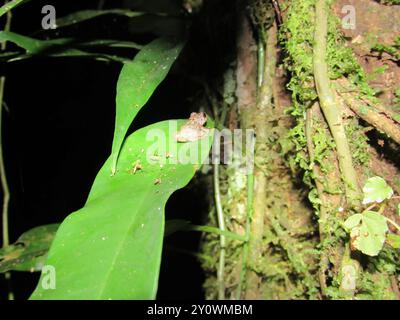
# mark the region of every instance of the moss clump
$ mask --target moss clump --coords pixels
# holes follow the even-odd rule
[[[400,5],[400,0],[380,0],[379,2],[383,4],[390,5]]]
[[[373,52],[377,52],[381,54],[385,53],[390,55],[396,61],[400,61],[400,37],[398,37],[395,39],[395,43],[392,45],[377,44],[372,47],[371,51]]]

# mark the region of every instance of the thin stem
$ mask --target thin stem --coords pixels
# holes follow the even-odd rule
[[[217,160],[214,166],[214,192],[216,208],[219,228],[222,232],[226,231],[224,215],[221,200],[220,188],[219,175],[219,155]],[[225,285],[224,281],[225,267],[225,256],[226,238],[223,234],[220,237],[220,253],[218,269],[217,273],[218,285],[218,300],[225,300]]]
[[[3,121],[2,117],[3,111],[3,104],[5,84],[6,79],[4,75],[0,79],[0,173],[1,185],[3,193],[2,221],[2,241],[3,247],[8,246],[10,242],[9,239],[9,208],[10,194],[5,168],[3,150],[3,143],[2,145],[3,138],[2,134],[3,130]],[[5,32],[10,30],[12,15],[10,9],[1,14],[1,10],[9,4],[12,4],[6,1],[4,6],[0,10],[0,16],[7,12],[7,16],[6,23],[4,28]],[[8,284],[8,296],[9,300],[13,300],[14,296],[11,287],[11,274],[7,272],[5,275],[6,280]],[[3,42],[0,47],[2,51],[6,49],[6,42]]]
[[[377,205],[377,203],[375,203],[371,205],[364,210],[363,213],[367,211],[369,211],[376,207]]]
[[[243,247],[242,264],[242,268],[236,295],[237,300],[240,300],[241,298],[243,286],[246,277],[247,267],[247,263],[249,251],[249,243],[252,215],[253,217],[253,212],[254,190],[254,175],[252,172],[248,174],[247,181],[247,206],[246,229],[246,241]]]
[[[263,83],[264,70],[265,66],[265,43],[263,39],[263,33],[260,29],[260,33],[258,41],[258,67],[258,77],[257,75],[258,88],[261,88]]]
[[[389,222],[399,231],[400,231],[400,227],[396,222],[389,218],[385,217],[385,219]]]
[[[10,196],[9,188],[6,176],[5,169],[3,152],[2,139],[2,118],[3,108],[0,108],[0,172],[1,184],[3,192],[2,222],[3,227],[2,232],[2,236],[3,246],[9,246],[9,243],[8,208]],[[4,76],[0,78],[0,105],[2,105],[3,98],[4,94],[5,80],[6,80]]]

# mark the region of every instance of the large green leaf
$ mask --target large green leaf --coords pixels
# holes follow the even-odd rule
[[[193,176],[196,170],[207,156],[212,143],[212,132],[202,140],[189,143],[176,143],[174,125],[180,127],[184,122],[171,120],[158,123],[138,130],[127,139],[121,151],[115,176],[110,176],[111,157],[104,165],[96,178],[85,207],[71,215],[62,223],[50,250],[46,264],[54,267],[56,272],[56,290],[45,290],[41,284],[45,277],[44,273],[31,299],[154,299],[156,294],[161,257],[164,228],[164,208],[167,200],[174,191],[185,186]],[[199,157],[193,157],[190,163],[186,163],[182,154],[191,155],[186,151],[190,148],[198,153]],[[158,148],[149,135],[157,136],[161,144]]]
[[[147,45],[138,53],[133,61],[124,65],[120,74],[117,86],[116,109],[116,120],[114,136],[112,148],[112,160],[111,171],[115,174],[116,165],[121,147],[126,134],[133,120],[139,111],[147,102],[152,94],[168,73],[172,65],[178,56],[183,46],[181,42],[177,43],[165,38],[159,38]]]
[[[4,272],[12,270],[19,271],[40,271],[45,261],[48,250],[52,242],[59,225],[57,224],[52,224],[34,228],[22,234],[14,244],[0,249],[0,272]]]

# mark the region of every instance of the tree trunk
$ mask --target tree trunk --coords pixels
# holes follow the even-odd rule
[[[400,79],[399,63],[386,52],[375,54],[374,47],[362,37],[369,31],[387,45],[395,43],[394,33],[387,32],[380,39],[378,28],[388,28],[384,15],[392,10],[400,16],[400,7],[362,0],[349,1],[358,14],[359,33],[344,29],[339,17],[343,17],[344,1],[312,0],[269,1],[265,0],[238,0],[234,13],[237,24],[236,57],[231,71],[235,85],[235,101],[219,101],[229,109],[226,125],[230,129],[253,129],[255,134],[254,171],[247,173],[238,169],[246,164],[239,161],[219,166],[219,176],[216,183],[223,187],[219,199],[227,230],[246,236],[248,241],[228,240],[223,249],[225,254],[222,270],[216,253],[222,249],[216,235],[208,235],[203,238],[202,252],[215,260],[203,264],[207,277],[205,285],[207,299],[221,297],[217,292],[223,290],[223,298],[231,299],[399,299],[399,252],[385,243],[378,256],[363,255],[343,225],[347,218],[355,214],[364,213],[368,206],[360,203],[363,197],[362,187],[371,176],[381,176],[397,194],[399,190],[399,167],[397,162],[399,122],[395,82],[388,82],[383,72],[376,77],[385,87],[385,95],[376,95],[374,90],[377,86],[371,79],[371,69],[382,67],[385,56],[389,76]],[[396,208],[399,198],[393,198],[382,207],[379,213],[397,223]],[[213,207],[210,214],[210,224],[217,225]],[[392,19],[391,23],[400,27],[400,22]],[[371,14],[368,8],[380,9]],[[353,40],[343,39],[343,33]],[[399,230],[391,228],[390,232],[394,234]]]

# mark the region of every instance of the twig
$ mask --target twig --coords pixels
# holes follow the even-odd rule
[[[354,207],[358,207],[361,196],[361,192],[358,183],[357,174],[354,168],[351,152],[343,122],[341,113],[332,90],[328,74],[327,55],[326,51],[327,45],[328,21],[328,8],[326,0],[317,0],[315,9],[316,13],[315,18],[314,51],[313,57],[314,63],[314,74],[316,86],[321,108],[323,112],[335,142],[338,155],[339,164],[345,188],[346,197],[349,204]]]
[[[366,208],[363,212],[369,211],[376,207],[377,205],[377,203],[373,203],[373,204]]]
[[[282,12],[279,4],[278,1],[274,0],[272,0],[272,3],[274,7],[275,13],[276,18],[278,26],[279,28],[283,23]]]
[[[260,30],[260,35],[259,35],[257,52],[258,56],[258,68],[257,73],[258,71],[257,78],[258,88],[261,88],[263,83],[264,72],[265,66],[265,49],[264,34],[262,30]]]
[[[389,222],[399,231],[400,231],[400,227],[396,222],[391,219],[387,217],[384,218]]]
[[[397,143],[400,144],[400,126],[394,118],[391,118],[389,113],[384,113],[380,110],[373,109],[369,106],[362,105],[362,102],[351,96],[351,95],[338,92],[341,97],[346,105],[360,118],[364,120],[370,124],[375,128],[384,133],[390,138]]]

